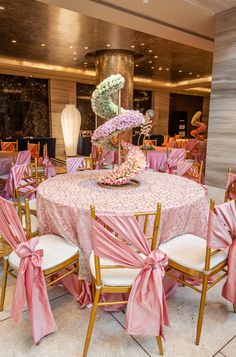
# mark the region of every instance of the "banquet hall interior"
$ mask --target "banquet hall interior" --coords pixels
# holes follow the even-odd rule
[[[236,357],[236,351],[236,126],[236,0],[0,0],[0,357],[24,356],[35,357],[137,356],[196,357]]]

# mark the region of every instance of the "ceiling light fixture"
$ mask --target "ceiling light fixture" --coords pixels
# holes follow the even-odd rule
[[[77,57],[74,57],[75,62],[77,59]]]
[[[180,68],[179,73],[182,73],[182,70]]]
[[[129,47],[134,48],[135,48],[135,45],[132,45]]]
[[[158,69],[160,72],[162,69],[161,65]]]
[[[159,57],[156,55],[153,57],[157,59]]]
[[[198,75],[197,73],[197,77],[200,77],[199,73]]]
[[[5,10],[5,7],[4,6],[0,6],[0,10]]]
[[[149,63],[151,64],[152,62],[150,59]]]
[[[108,42],[108,44],[106,44],[106,47],[110,47],[111,46]]]
[[[192,75],[192,72],[189,72],[189,75]]]
[[[71,49],[73,49],[73,46],[68,47]]]
[[[88,46],[85,46],[84,49],[87,50],[88,48]]]
[[[148,4],[149,2],[149,0],[142,0],[143,5],[144,4]]]
[[[139,45],[143,46],[146,44],[142,43]]]
[[[42,42],[41,47],[45,47],[46,46],[44,42],[43,44]]]
[[[166,71],[169,71],[171,69],[167,68],[166,67]]]
[[[149,53],[153,53],[152,52],[151,48],[150,50],[148,50]]]
[[[155,67],[151,67],[151,69],[155,69]]]
[[[16,43],[16,40],[11,40],[12,43]]]
[[[84,62],[84,65],[87,65],[87,62]]]
[[[137,67],[139,67],[139,64],[134,65]]]
[[[73,55],[76,55],[78,53],[74,52],[73,51]]]

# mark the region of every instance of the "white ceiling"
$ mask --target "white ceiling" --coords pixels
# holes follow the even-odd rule
[[[236,0],[185,0],[185,1],[194,5],[205,10],[213,13],[216,14],[231,8],[236,7]]]

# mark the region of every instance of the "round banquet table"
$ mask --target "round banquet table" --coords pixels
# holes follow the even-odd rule
[[[50,233],[60,235],[69,241],[77,244],[80,251],[80,278],[89,281],[90,277],[88,259],[92,249],[90,205],[95,205],[97,212],[110,213],[131,213],[149,211],[155,211],[158,202],[162,204],[161,223],[159,231],[159,242],[164,242],[183,233],[190,233],[205,237],[207,229],[207,223],[208,205],[205,190],[198,184],[190,180],[178,176],[155,172],[150,170],[141,173],[137,178],[140,182],[140,186],[136,188],[109,189],[98,186],[96,182],[99,177],[109,170],[99,170],[91,171],[90,170],[56,176],[45,181],[39,185],[37,193],[37,211],[40,234],[46,234]]]

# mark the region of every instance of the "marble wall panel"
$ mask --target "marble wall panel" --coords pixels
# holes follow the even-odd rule
[[[215,48],[213,64],[213,69],[212,90],[210,106],[208,135],[207,161],[206,166],[206,182],[208,185],[225,188],[227,167],[230,167],[236,172],[236,20],[236,7],[218,15],[216,21],[216,31]]]

